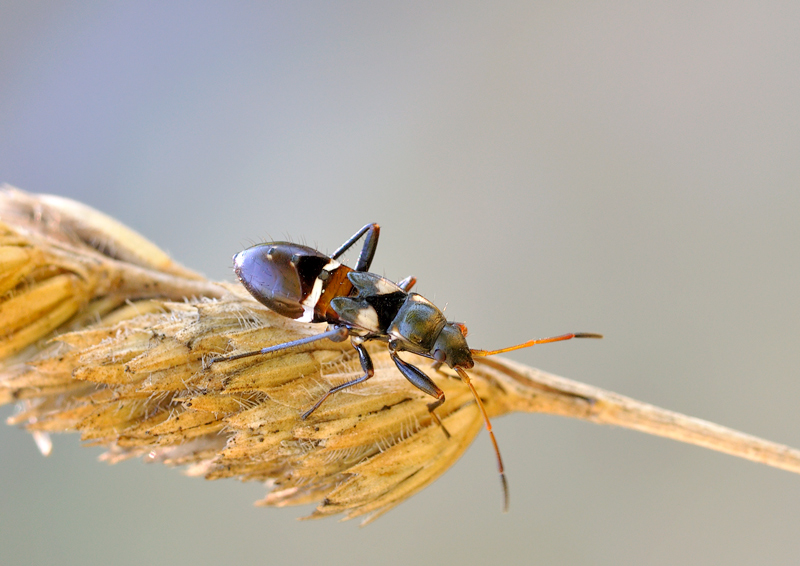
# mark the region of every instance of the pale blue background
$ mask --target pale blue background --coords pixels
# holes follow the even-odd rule
[[[472,347],[492,348],[573,329],[604,332],[607,340],[549,345],[512,356],[532,365],[794,446],[800,444],[800,4],[793,2],[486,2],[213,3],[209,2],[36,2],[0,1],[0,179],[34,192],[52,192],[85,201],[133,226],[192,268],[231,281],[230,256],[252,240],[290,236],[332,250],[367,221],[384,226],[374,269],[394,279],[414,273],[421,291],[470,326]],[[309,509],[253,509],[263,486],[185,478],[176,470],[130,462],[110,467],[95,461],[98,449],[81,448],[75,435],[56,438],[53,456],[42,458],[25,432],[0,426],[0,564],[29,564],[512,564],[705,565],[796,564],[800,551],[800,476],[644,435],[546,416],[519,415],[495,422],[511,485],[511,512],[504,516],[489,438],[482,434],[464,459],[439,482],[366,529],[334,521],[296,523]]]

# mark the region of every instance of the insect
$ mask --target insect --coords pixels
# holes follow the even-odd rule
[[[398,352],[408,352],[431,359],[436,369],[447,363],[470,388],[480,409],[496,455],[504,496],[504,509],[508,508],[508,488],[499,448],[484,406],[466,371],[474,366],[473,357],[493,355],[539,344],[579,338],[602,338],[598,333],[573,333],[542,339],[536,339],[517,345],[492,351],[471,349],[467,346],[465,324],[447,321],[442,311],[421,295],[410,292],[417,279],[408,277],[396,283],[368,271],[376,252],[380,226],[373,223],[363,227],[329,256],[307,246],[286,242],[263,243],[245,249],[234,256],[234,270],[241,283],[257,300],[278,314],[303,322],[328,323],[327,330],[317,335],[256,350],[211,358],[206,365],[276,352],[325,339],[338,342],[349,338],[358,355],[364,373],[359,377],[330,389],[300,417],[305,420],[331,395],[367,380],[374,375],[373,361],[363,343],[373,340],[386,342],[391,358],[403,376],[420,390],[434,398],[428,406],[431,416],[449,438],[449,433],[434,411],[446,401],[444,393],[431,378],[415,366],[399,357]],[[346,267],[337,260],[363,236],[364,240],[355,268]]]

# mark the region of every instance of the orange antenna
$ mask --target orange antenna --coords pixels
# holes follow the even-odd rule
[[[453,367],[460,377],[469,387],[484,418],[486,428],[490,436],[496,455],[503,493],[504,499],[504,512],[508,512],[509,502],[509,493],[507,481],[504,471],[504,467],[498,445],[487,413],[483,403],[465,370],[458,366]]]
[[[483,403],[469,377],[465,370],[457,365],[453,368],[460,377],[469,387],[483,416],[486,428],[490,436],[495,452],[503,491],[504,501],[504,512],[507,512],[509,504],[509,492],[502,459],[496,439],[492,429],[491,423]],[[473,356],[483,357],[511,351],[528,347],[539,344],[561,341],[577,338],[592,338],[599,339],[604,337],[602,335],[594,333],[571,333],[542,339],[534,339],[524,343],[496,350],[483,350],[469,349]]]
[[[604,337],[600,334],[592,333],[570,333],[566,334],[542,339],[535,339],[516,345],[496,350],[485,350],[471,349],[470,351],[473,356],[483,357],[507,352],[525,348],[535,345],[540,344],[568,340],[575,338],[590,338],[599,339]]]

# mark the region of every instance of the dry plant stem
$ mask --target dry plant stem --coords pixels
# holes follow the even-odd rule
[[[322,340],[263,356],[204,364],[211,357],[255,350],[317,334],[323,328],[286,319],[258,304],[240,285],[212,283],[173,262],[155,246],[109,217],[72,201],[7,189],[0,191],[0,404],[17,402],[18,412],[8,423],[26,426],[44,453],[49,449],[48,433],[78,431],[86,442],[108,448],[103,458],[111,463],[133,457],[186,467],[187,473],[213,479],[232,477],[265,482],[270,491],[260,504],[278,506],[317,503],[312,518],[340,514],[373,520],[433,482],[461,457],[485,424],[469,386],[452,372],[432,370],[423,360],[407,356],[441,386],[447,400],[436,412],[451,436],[447,438],[428,412],[430,398],[403,379],[382,343],[369,345],[376,373],[369,381],[331,396],[305,420],[300,416],[331,388],[362,375],[360,362],[349,344]],[[478,358],[468,378],[491,418],[515,411],[547,413],[629,428],[702,446],[800,473],[799,451],[498,358]]]
[[[482,359],[481,363],[488,366],[495,372],[490,374],[505,386],[516,388],[516,393],[506,397],[510,405],[507,411],[548,413],[577,418],[600,424],[614,425],[697,445],[800,474],[800,451],[780,444],[765,440],[707,421],[664,409],[604,390],[557,376],[505,359]]]

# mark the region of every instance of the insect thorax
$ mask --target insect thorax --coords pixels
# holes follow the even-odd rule
[[[427,353],[430,352],[439,334],[446,324],[446,320],[442,312],[428,300],[415,293],[410,293],[398,311],[393,320],[387,328],[387,333],[413,344],[416,348],[403,348],[414,351],[418,349]]]

